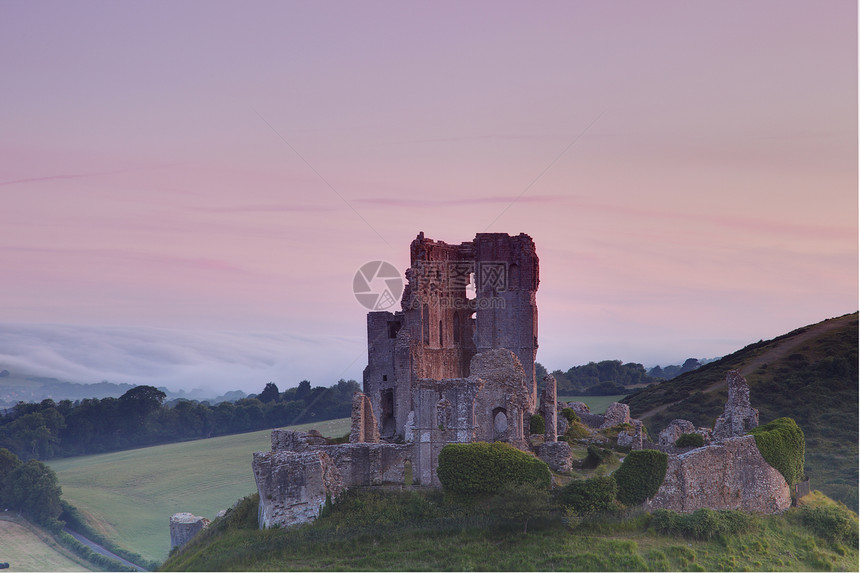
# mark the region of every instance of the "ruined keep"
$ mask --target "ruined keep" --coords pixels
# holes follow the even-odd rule
[[[515,355],[524,372],[527,397],[524,411],[535,412],[537,395],[534,365],[537,348],[537,309],[535,297],[539,282],[538,271],[539,263],[533,240],[527,235],[510,236],[502,233],[478,233],[473,241],[452,245],[426,238],[422,231],[410,245],[410,267],[406,272],[407,283],[401,301],[402,310],[394,313],[383,311],[371,312],[367,314],[368,363],[363,376],[363,388],[377,417],[381,438],[405,437],[410,431],[410,412],[414,412],[413,393],[422,386],[421,380],[468,379],[472,374],[472,360],[476,355],[490,350],[507,349]],[[502,406],[500,412],[510,420],[511,414]],[[522,427],[523,419],[517,419],[515,427]]]
[[[398,312],[374,311],[367,314],[368,362],[363,378],[363,392],[354,395],[350,444],[328,445],[311,434],[275,430],[272,437],[272,451],[255,453],[253,467],[260,497],[260,527],[298,523],[315,518],[327,496],[333,499],[346,487],[391,483],[440,486],[436,471],[439,452],[448,443],[504,441],[529,451],[529,418],[542,406],[548,420],[546,435],[555,439],[556,384],[550,380],[539,405],[535,372],[537,344],[537,292],[539,263],[533,240],[526,234],[478,233],[472,241],[454,245],[428,239],[421,232],[410,246],[411,263],[405,274],[407,282]],[[570,467],[568,444],[552,444],[537,452],[555,467]]]
[[[368,364],[364,371],[363,391],[354,394],[349,444],[331,444],[317,432],[272,431],[272,450],[255,453],[252,465],[260,498],[259,527],[286,526],[316,519],[327,500],[333,500],[347,488],[386,485],[440,487],[436,469],[441,448],[450,443],[505,441],[525,451],[533,451],[556,472],[570,472],[572,465],[570,445],[557,439],[563,419],[557,413],[567,406],[574,410],[591,435],[618,427],[617,445],[634,449],[659,449],[669,453],[668,469],[663,484],[645,507],[691,511],[703,507],[772,513],[786,509],[790,502],[789,488],[781,474],[764,460],[748,430],[758,425],[758,411],[750,406],[748,384],[736,370],[728,373],[729,400],[714,428],[696,428],[686,420],[674,420],[655,444],[650,442],[641,420],[631,418],[627,404],[611,403],[603,415],[592,414],[585,403],[558,403],[555,378],[547,375],[539,398],[536,385],[537,317],[538,259],[532,239],[524,234],[478,233],[473,241],[454,245],[428,239],[421,232],[410,246],[411,262],[399,312],[374,311],[367,314]],[[532,447],[528,428],[531,415],[540,412],[545,419],[543,442]],[[674,446],[681,433],[701,433],[705,446],[690,450]]]

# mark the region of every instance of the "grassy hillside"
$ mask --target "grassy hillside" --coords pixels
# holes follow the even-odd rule
[[[213,519],[217,512],[234,504],[236,500],[256,491],[251,462],[253,452],[268,450],[270,446],[270,430],[97,455],[60,459],[48,463],[57,474],[63,491],[63,498],[79,509],[92,527],[121,546],[151,560],[161,561],[166,558],[170,547],[168,520],[173,513],[185,511]],[[341,436],[349,431],[349,419],[342,419],[295,427],[299,429],[317,428],[327,436]]]
[[[588,405],[591,412],[595,414],[603,414],[610,403],[621,401],[626,395],[621,393],[620,395],[598,396],[569,395],[565,396],[559,396],[557,400],[567,402],[583,402]]]
[[[651,514],[634,512],[627,515],[571,519],[565,525],[559,512],[531,522],[526,534],[521,523],[504,520],[492,499],[466,507],[447,501],[440,492],[358,493],[336,503],[330,514],[309,525],[284,529],[257,530],[257,495],[244,500],[231,512],[174,554],[160,569],[168,571],[198,570],[345,571],[682,571],[803,571],[858,570],[857,546],[844,538],[837,540],[806,523],[803,507],[772,517],[749,516],[743,525],[713,536],[688,537],[664,530]],[[856,517],[842,508],[851,523],[856,537]],[[816,502],[833,506],[833,502],[817,496]]]
[[[92,566],[57,543],[49,533],[10,512],[0,512],[0,562],[6,562],[10,564],[10,571],[97,571]]]
[[[785,415],[794,418],[806,434],[806,472],[813,488],[856,508],[858,500],[858,314],[854,313],[801,328],[769,341],[761,341],[669,381],[645,389],[622,400],[630,405],[632,415],[643,420],[653,437],[674,418],[688,419],[698,426],[710,426],[722,412],[727,395],[725,379],[727,370],[736,369],[749,381],[751,405],[759,409],[761,424]]]

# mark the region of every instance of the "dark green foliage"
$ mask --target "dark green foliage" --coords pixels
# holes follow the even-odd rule
[[[666,475],[668,460],[667,454],[656,450],[636,450],[627,454],[620,468],[613,473],[618,487],[617,499],[626,506],[639,505],[656,494]]]
[[[280,397],[280,392],[276,384],[272,382],[266,384],[263,391],[256,397],[263,403],[278,402]]]
[[[790,416],[803,429],[806,445],[805,476],[823,493],[852,507],[858,505],[858,387],[858,339],[858,313],[853,313],[801,328],[768,341],[760,341],[672,380],[653,385],[621,400],[631,406],[631,416],[642,419],[652,434],[662,429],[674,418],[688,419],[696,426],[711,426],[722,411],[726,400],[725,378],[728,371],[756,361],[761,365],[745,375],[750,387],[751,405],[759,409],[761,421]]]
[[[570,423],[568,428],[562,437],[563,441],[571,443],[577,440],[583,439],[591,435],[588,429],[579,421],[575,421]]]
[[[355,381],[341,380],[330,388],[310,388],[309,382],[278,395],[275,383],[269,383],[258,398],[243,398],[234,403],[222,402],[215,406],[180,398],[164,405],[164,392],[151,386],[134,387],[118,398],[89,399],[73,402],[65,400],[57,404],[49,398],[37,404],[19,403],[5,415],[0,415],[0,448],[7,448],[24,460],[98,453],[207,437],[232,434],[301,423],[346,417],[350,416],[353,393],[360,388]]]
[[[749,431],[755,438],[757,446],[764,459],[784,476],[790,486],[802,480],[804,474],[805,442],[803,431],[799,428],[792,418],[783,417]]]
[[[437,495],[427,495],[417,492],[389,492],[355,489],[350,489],[339,496],[320,518],[327,518],[323,523],[335,523],[341,527],[364,527],[388,525],[412,521],[421,521],[440,517],[444,514],[440,509],[441,497]]]
[[[541,488],[548,488],[551,482],[551,473],[547,464],[535,457],[519,450],[508,444],[500,442],[491,443],[480,442],[467,444],[448,444],[440,452],[437,473],[444,489],[453,493],[467,495],[493,493],[498,492],[504,483],[521,484],[529,483]]]
[[[702,435],[695,433],[686,433],[681,435],[675,442],[675,446],[680,448],[685,447],[700,447],[704,446],[704,438]]]
[[[577,422],[581,422],[580,418],[575,411],[571,408],[568,407],[561,410],[560,414],[570,423]]]
[[[818,536],[831,542],[849,544],[856,549],[858,545],[858,523],[854,514],[843,505],[834,505],[802,506],[798,512],[802,524]]]
[[[158,562],[146,560],[138,554],[124,549],[118,546],[109,538],[92,528],[76,507],[63,500],[60,501],[62,511],[60,518],[67,528],[82,535],[92,541],[106,548],[115,554],[129,561],[149,570],[153,570],[158,567]],[[81,556],[88,559],[88,554],[84,554],[81,549],[89,549],[70,537],[80,548],[70,545],[64,544]],[[112,567],[115,561],[111,560],[111,564],[106,564]],[[104,563],[98,562],[100,564],[105,565]]]
[[[502,485],[497,494],[485,501],[484,505],[490,513],[505,522],[511,522],[523,525],[523,533],[528,533],[528,523],[547,518],[551,514],[552,506],[549,491],[543,487],[537,487],[531,483],[516,484],[508,481]]]
[[[61,490],[55,472],[40,461],[31,460],[25,463],[17,465],[8,474],[0,485],[2,489],[2,498],[9,507],[20,511],[36,522],[48,526],[54,525],[62,510],[60,503]]]
[[[617,484],[613,476],[595,477],[583,480],[573,480],[558,491],[558,499],[561,504],[580,515],[609,511],[616,509]]]
[[[591,443],[587,448],[587,455],[583,462],[583,467],[588,468],[594,468],[608,460],[611,456],[611,451],[597,446]]]
[[[623,363],[619,360],[607,360],[596,363],[592,362],[585,365],[573,367],[566,371],[557,370],[552,373],[557,382],[557,390],[560,395],[572,394],[583,395],[608,395],[623,394],[629,391],[625,387],[657,382],[657,380],[648,376],[643,365],[636,363]]]
[[[543,416],[539,414],[533,414],[530,419],[530,434],[543,434],[545,431],[545,420]]]
[[[349,501],[335,506],[331,515],[302,526],[262,530],[249,526],[234,526],[228,521],[234,513],[246,513],[252,523],[256,516],[256,502],[249,503],[246,512],[237,507],[175,552],[159,569],[166,571],[664,571],[709,571],[856,570],[857,551],[844,545],[824,548],[790,512],[769,516],[738,516],[740,520],[750,520],[747,528],[717,511],[723,530],[742,530],[739,534],[718,533],[710,540],[688,540],[678,534],[648,534],[652,515],[639,510],[590,515],[565,526],[558,516],[528,521],[528,535],[523,535],[524,520],[507,517],[485,497],[470,504],[451,504],[441,492],[424,490],[412,492],[355,491]]]
[[[715,510],[702,508],[688,514],[680,514],[670,510],[658,509],[653,514],[651,524],[654,529],[661,533],[672,536],[680,536],[694,539],[707,540],[723,535],[735,535],[748,531],[756,519],[750,514],[737,510]]]

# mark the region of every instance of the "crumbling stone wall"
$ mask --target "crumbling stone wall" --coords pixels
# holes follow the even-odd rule
[[[364,389],[377,416],[381,438],[405,437],[412,406],[412,390],[420,380],[466,379],[473,375],[470,369],[472,359],[476,354],[495,349],[507,349],[515,354],[524,368],[531,405],[537,402],[534,364],[537,348],[537,309],[535,297],[539,282],[538,273],[539,263],[534,244],[528,235],[511,236],[503,233],[478,233],[473,241],[454,245],[426,238],[421,232],[410,246],[410,266],[399,312],[372,312],[368,314],[368,365],[364,372]],[[475,297],[469,299],[467,287],[474,285]]]
[[[175,513],[170,519],[169,523],[171,543],[171,549],[185,545],[188,542],[200,531],[209,525],[210,520],[204,517],[196,516],[187,512]]]
[[[320,444],[317,433],[298,432],[280,429],[272,432],[273,451],[254,453],[252,465],[260,498],[259,517],[260,527],[285,526],[307,522],[317,517],[328,496],[333,500],[348,487],[381,485],[390,483],[403,484],[406,479],[406,463],[413,464],[414,449],[411,444],[356,443],[332,445]]]
[[[654,498],[645,503],[645,507],[650,510],[661,508],[682,512],[692,512],[699,508],[732,509],[769,514],[783,511],[789,507],[791,502],[789,487],[782,475],[765,461],[756,446],[754,437],[749,435],[725,439],[720,443],[695,449],[679,455],[670,455],[666,477]]]
[[[349,441],[352,443],[361,442],[377,443],[380,439],[377,420],[374,415],[369,397],[362,392],[356,392],[353,397],[351,417],[351,429]]]
[[[558,416],[557,401],[557,385],[556,380],[552,375],[548,374],[544,376],[544,389],[541,395],[540,411],[545,421],[545,434],[544,438],[545,442],[556,442],[558,437],[558,424],[557,420]]]
[[[724,409],[724,413],[718,418],[715,424],[712,436],[713,440],[719,440],[734,436],[740,436],[759,425],[759,414],[757,409],[751,407],[749,393],[749,387],[746,381],[737,370],[730,370],[727,375],[728,399]]]

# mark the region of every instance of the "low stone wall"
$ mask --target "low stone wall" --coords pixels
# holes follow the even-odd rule
[[[311,521],[317,517],[328,496],[333,500],[347,487],[405,483],[407,462],[412,465],[415,447],[411,444],[357,443],[333,445],[321,445],[314,434],[277,429],[272,435],[273,451],[254,453],[252,465],[260,498],[259,521],[260,527],[285,526]]]
[[[753,436],[748,435],[726,439],[719,443],[695,449],[679,455],[670,455],[666,477],[654,498],[644,503],[647,510],[663,508],[681,512],[691,512],[700,508],[723,509],[735,509],[751,512],[771,514],[783,511],[789,507],[791,502],[789,487],[782,475],[765,461],[758,450]]]
[[[317,517],[325,503],[327,494],[333,499],[344,490],[343,478],[333,460],[327,453],[320,451],[293,452],[289,451],[275,451],[254,453],[252,465],[260,498],[258,519],[260,528],[267,528],[276,525],[285,526],[310,521]]]
[[[200,531],[209,525],[210,520],[204,517],[196,516],[187,512],[173,514],[169,521],[171,542],[171,549],[183,546],[195,536]]]

